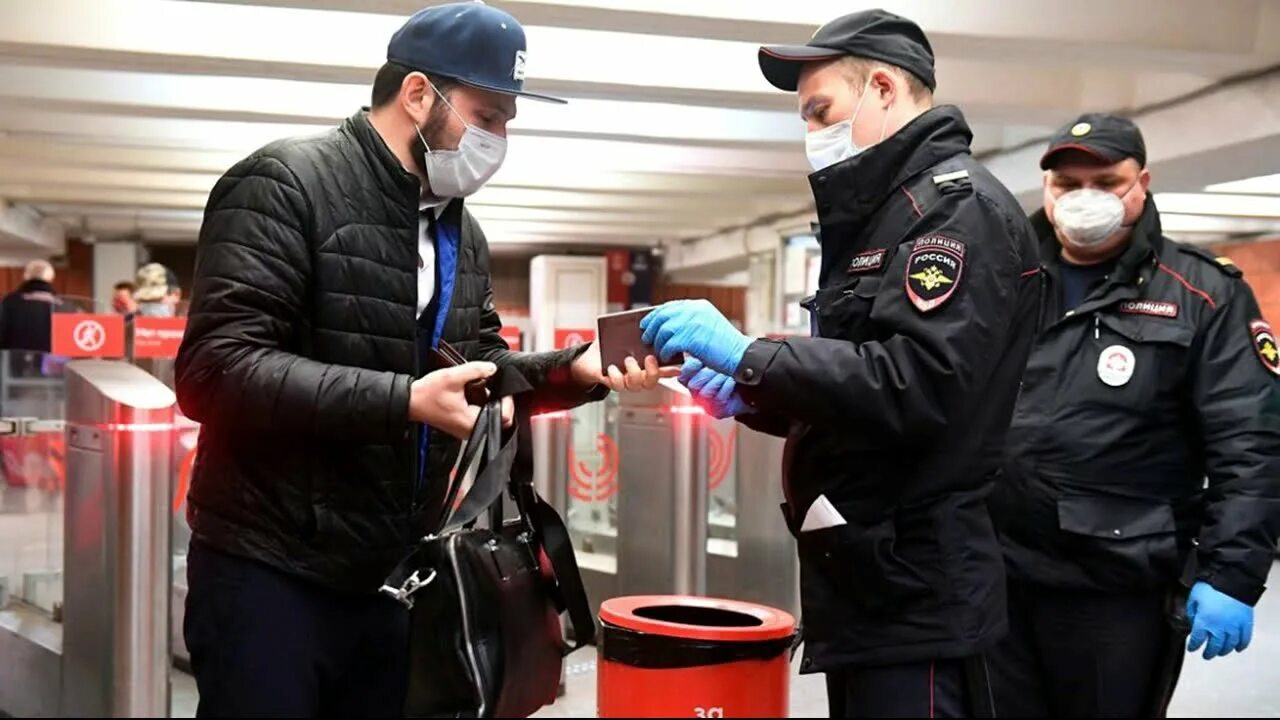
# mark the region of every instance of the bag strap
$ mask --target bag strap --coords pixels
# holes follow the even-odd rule
[[[491,398],[482,408],[458,464],[458,472],[449,487],[437,521],[432,527],[439,533],[472,524],[488,506],[500,497],[506,475],[496,473],[486,475],[482,469],[462,505],[455,512],[454,505],[463,483],[479,460],[481,449],[487,445],[480,440],[491,441],[488,461],[499,458],[507,448],[498,449],[497,445],[503,434],[501,426],[501,399],[508,396],[517,397],[534,389],[525,377],[512,366],[503,366],[486,382]],[[515,441],[515,434],[511,432],[511,440]],[[477,494],[475,500],[471,501],[472,494]],[[465,517],[475,511],[474,517]],[[509,452],[514,455],[514,447]],[[463,523],[456,519],[463,518]]]
[[[497,531],[502,528],[504,521],[504,513],[501,486],[488,508],[489,518],[489,528]],[[501,437],[503,432],[502,423],[501,400],[498,400],[489,418],[489,437]],[[488,463],[495,462],[502,451],[495,443],[490,443],[486,453]],[[517,453],[520,441],[518,432],[513,432],[508,444],[517,443]],[[510,466],[504,476],[509,480],[501,485],[509,485],[511,473]],[[511,459],[514,463],[514,454]]]
[[[510,478],[518,444],[518,433],[512,432],[495,454],[491,453],[481,468],[471,488],[459,506],[444,523],[439,534],[445,534],[470,525],[499,500]],[[482,436],[491,447],[501,441],[501,399],[494,399],[486,407],[488,414],[480,417],[476,424]],[[478,459],[479,453],[478,447],[475,453]],[[473,449],[469,445],[468,454]],[[463,482],[460,476],[458,483]]]
[[[541,547],[549,563],[558,588],[558,606],[567,612],[572,629],[573,641],[566,654],[595,641],[596,626],[568,531],[556,510],[538,495],[533,484],[534,468],[530,405],[517,396],[516,407],[518,445],[511,471],[511,491],[520,514],[532,531],[537,545]]]
[[[552,568],[560,593],[562,604],[567,611],[573,632],[573,642],[565,654],[588,644],[594,643],[597,629],[568,532],[558,513],[535,492],[533,497],[535,502],[532,520]]]
[[[481,408],[480,413],[468,439],[457,467],[457,471],[449,486],[440,509],[440,516],[431,527],[438,530],[443,528],[449,520],[462,485],[479,459],[481,449],[486,443],[489,425],[488,418],[491,412],[491,404],[487,404]]]
[[[460,461],[459,472],[446,495],[442,516],[437,534],[443,534],[471,523],[492,503],[492,493],[500,494],[514,458],[516,437],[514,432],[495,458],[483,467],[463,502],[456,511],[450,512],[459,490],[467,475],[481,456],[481,448],[488,444],[496,444],[496,439],[490,437],[491,428],[490,417],[498,414],[500,427],[500,399],[486,404],[481,409]],[[428,543],[420,542],[392,570],[379,590],[412,610],[413,595],[435,579],[434,560],[427,551]]]

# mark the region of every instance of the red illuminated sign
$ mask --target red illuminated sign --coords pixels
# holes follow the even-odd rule
[[[727,437],[721,435],[714,426],[709,427],[708,440],[709,449],[708,474],[709,486],[711,490],[717,489],[726,479],[734,461],[737,429],[735,425],[728,430]]]
[[[134,337],[133,353],[135,358],[176,358],[186,326],[186,318],[176,317],[172,318],[136,316],[134,320],[133,339]]]
[[[615,441],[608,434],[598,434],[596,447],[599,458],[597,466],[592,468],[582,461],[578,460],[570,442],[567,459],[571,476],[568,491],[574,498],[587,502],[607,500],[618,492],[617,478],[619,465],[619,453]]]
[[[125,338],[123,317],[119,315],[77,314],[54,313],[52,317],[51,353],[58,356],[69,357],[119,358],[125,354]]]
[[[571,328],[556,328],[554,336],[555,349],[565,349],[595,341],[596,330],[592,329]]]

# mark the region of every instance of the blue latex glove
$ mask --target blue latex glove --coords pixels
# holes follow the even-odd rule
[[[648,314],[640,322],[643,342],[654,347],[660,360],[665,362],[682,352],[700,360],[709,368],[730,376],[734,374],[751,340],[739,331],[707,300],[680,300],[666,303]]]
[[[723,419],[753,412],[754,408],[746,404],[736,391],[736,383],[732,378],[705,366],[695,358],[689,358],[682,367],[679,381],[691,391],[710,415],[718,419]]]
[[[1233,651],[1243,652],[1251,642],[1254,608],[1216,590],[1206,582],[1200,581],[1193,586],[1188,597],[1186,611],[1187,619],[1191,624],[1188,651],[1193,653],[1207,640],[1203,656],[1207,660],[1228,654]]]

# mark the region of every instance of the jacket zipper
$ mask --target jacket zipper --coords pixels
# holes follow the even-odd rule
[[[1051,285],[1048,268],[1043,262],[1038,265],[1039,271],[1040,292],[1035,333],[1037,339],[1047,328],[1047,315],[1050,304],[1049,294],[1051,291]]]
[[[470,606],[458,561],[457,546],[460,541],[459,535],[452,535],[447,546],[449,558],[453,569],[457,588],[462,619],[463,637],[467,658],[470,663],[468,669],[479,695],[479,704],[476,717],[486,717],[487,704],[483,681],[479,671],[472,634],[470,618]]]
[[[422,476],[425,471],[426,458],[423,450],[422,435],[425,431],[425,425],[411,422],[410,428],[405,431],[412,436],[415,461],[412,465],[410,508],[411,515],[416,517],[419,513],[420,489],[422,482]],[[416,315],[412,321],[413,331],[414,370],[413,382],[422,377],[422,354],[420,348],[420,329]],[[420,230],[415,223],[412,252],[415,256],[419,255],[418,243]]]

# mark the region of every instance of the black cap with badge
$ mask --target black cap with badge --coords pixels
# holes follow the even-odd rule
[[[846,15],[823,25],[804,46],[764,46],[759,49],[759,62],[766,79],[778,89],[794,92],[797,88],[801,69],[806,63],[846,56],[878,60],[910,72],[932,91],[936,88],[933,51],[927,38],[919,26],[907,19],[880,9],[874,9]]]
[[[428,7],[414,14],[391,38],[387,52],[387,60],[420,71],[454,79],[464,84],[490,91],[558,103],[566,103],[561,99],[524,91],[526,51],[526,36],[523,28],[513,16],[478,0]]]
[[[1134,158],[1142,168],[1146,166],[1146,149],[1142,133],[1132,121],[1116,115],[1101,113],[1086,113],[1061,129],[1051,138],[1049,145],[1040,162],[1041,170],[1050,169],[1056,161],[1055,157],[1063,151],[1074,150],[1088,154],[1107,164],[1113,164],[1128,158]]]

